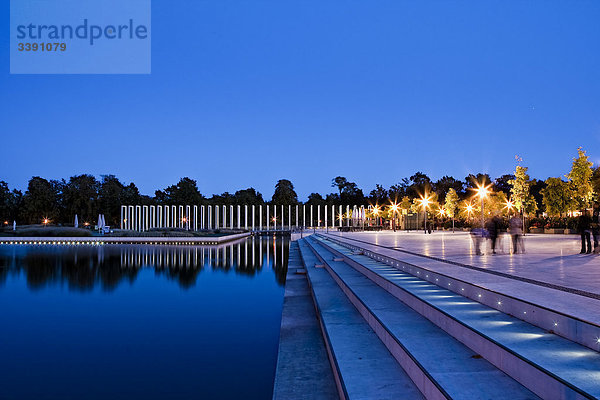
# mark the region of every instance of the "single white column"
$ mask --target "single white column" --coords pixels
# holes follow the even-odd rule
[[[342,227],[343,220],[342,213],[342,205],[339,205],[339,227]]]
[[[350,226],[350,217],[349,219],[350,213],[350,209],[349,205],[346,205],[346,221],[347,219],[346,225],[349,226]]]
[[[206,210],[204,205],[201,205],[200,208],[200,229],[203,230],[205,229],[206,225],[205,212]]]
[[[219,212],[220,206],[215,206],[215,229],[218,229],[219,227]]]
[[[142,208],[140,205],[136,205],[135,210],[135,219],[136,221],[135,230],[140,231],[141,231],[142,225]]]
[[[320,209],[320,205],[317,205],[317,225],[320,229],[321,225],[321,218]]]
[[[332,205],[331,208],[332,209],[331,214],[331,228],[334,228],[335,226],[335,205]]]
[[[185,226],[186,230],[189,230],[191,225],[191,217],[192,219],[191,210],[191,206],[187,205],[186,204],[185,213],[186,213],[185,220]]]
[[[326,229],[329,225],[328,224],[328,207],[326,204],[324,207],[324,226]]]
[[[225,229],[227,229],[227,207],[228,206],[224,205],[222,207],[222,227]]]
[[[230,229],[233,229],[234,227],[234,209],[233,205],[230,205],[230,211],[229,209],[230,215]]]
[[[263,225],[263,220],[262,215],[263,207],[261,204],[259,207],[259,230],[262,231]]]
[[[157,220],[156,215],[156,206],[152,205],[150,207],[150,228],[152,229],[157,227],[156,224]]]
[[[121,205],[120,210],[120,229],[123,230],[126,217],[125,218],[126,212],[126,206]]]
[[[266,229],[268,232],[270,224],[269,218],[270,216],[269,209],[269,205],[267,205],[266,208]]]
[[[186,217],[185,219],[184,209],[183,205],[179,205],[178,210],[178,217],[177,221],[179,229],[180,228],[184,228],[185,227]]]
[[[180,217],[177,213],[177,206],[173,205],[171,207],[171,227],[176,228],[178,227],[178,222],[177,222]]]
[[[311,203],[310,208],[310,227],[312,228],[314,224],[313,210],[313,206]]]
[[[274,215],[273,220],[273,224],[274,230],[277,230],[277,207],[275,204],[273,207]]]
[[[295,218],[296,225],[296,229],[298,228],[299,224],[299,205],[296,205],[295,212],[296,210],[296,220]]]
[[[126,229],[131,230],[133,230],[134,222],[135,218],[134,213],[135,215],[134,210],[135,210],[134,206],[128,206],[128,213],[127,220]]]
[[[165,207],[164,205],[164,227],[166,228],[170,227],[170,206],[166,205]]]
[[[207,224],[208,229],[212,229],[213,225],[213,207],[214,206],[210,205],[208,206],[207,207],[207,213],[208,211],[207,218]]]
[[[254,231],[255,229],[255,205],[252,205],[251,207],[252,211],[251,222],[251,230]]]
[[[303,228],[307,227],[306,226],[306,208],[304,204],[303,205]]]
[[[248,211],[248,205],[244,205],[244,229],[247,230],[248,228],[248,217],[247,219]]]
[[[292,211],[291,205],[288,205],[288,228],[291,232],[292,226],[292,214],[291,209]]]
[[[193,221],[194,231],[198,231],[198,225],[199,227],[198,220],[198,207],[199,206],[195,205],[193,207]]]
[[[147,205],[143,205],[142,208],[142,231],[147,231],[149,228],[149,208]]]

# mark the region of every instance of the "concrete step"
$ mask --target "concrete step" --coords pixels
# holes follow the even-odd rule
[[[481,268],[467,267],[446,261],[403,251],[332,235],[318,235],[350,249],[355,253],[361,253],[373,259],[397,268],[419,278],[444,287],[451,291],[505,313],[513,315],[531,324],[597,351],[600,349],[600,305],[600,300],[578,294],[567,288],[560,289],[527,282],[518,277],[500,276],[494,271]]]
[[[273,400],[299,400],[303,399],[330,400],[339,399],[327,353],[314,307],[307,280],[305,275],[298,275],[296,271],[304,268],[297,243],[291,242],[290,248],[281,325],[278,357],[273,394]]]
[[[300,239],[298,243],[309,281],[314,302],[340,397],[348,399],[422,399],[422,395],[394,358],[336,284],[325,268],[314,268],[320,262],[308,246],[305,239]]]
[[[323,262],[334,279],[388,349],[426,397],[432,399],[533,399],[538,397],[441,329],[343,261],[344,259],[323,246],[317,241],[308,239],[309,244]]]
[[[600,397],[600,353],[566,339],[481,303],[447,289],[445,281],[441,286],[407,273],[393,266],[365,255],[354,254],[356,249],[351,249],[321,238],[318,242],[333,252],[336,257],[343,257],[347,263],[404,303],[440,327],[542,398],[563,399]],[[502,300],[498,300],[497,307],[502,307]],[[453,290],[462,291],[460,286]]]

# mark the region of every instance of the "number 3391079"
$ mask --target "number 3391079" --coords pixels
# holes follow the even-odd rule
[[[66,51],[66,43],[18,43],[18,51],[38,51],[47,52]]]

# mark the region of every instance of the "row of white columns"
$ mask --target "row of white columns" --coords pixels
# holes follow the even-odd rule
[[[198,205],[122,205],[120,220],[121,229],[143,231],[155,228],[176,228],[189,230],[220,229],[242,229],[256,231],[282,230],[303,227],[329,227],[333,228],[358,224],[364,224],[365,206],[331,206],[295,205],[295,224],[293,220],[292,205],[221,205]],[[300,220],[300,206],[302,211],[302,220]]]

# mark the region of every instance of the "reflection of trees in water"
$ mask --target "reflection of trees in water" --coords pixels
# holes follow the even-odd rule
[[[265,267],[273,269],[278,284],[284,285],[289,251],[289,241],[279,238],[250,238],[241,242],[217,247],[160,245],[106,245],[102,246],[80,245],[10,245],[0,246],[0,283],[4,282],[11,272],[17,273],[21,271],[25,273],[28,285],[31,289],[40,289],[49,285],[58,285],[66,283],[70,289],[82,291],[92,290],[96,285],[101,285],[104,290],[112,290],[123,282],[134,283],[141,268],[154,268],[157,274],[178,282],[182,288],[194,287],[198,276],[205,267],[253,277]]]

